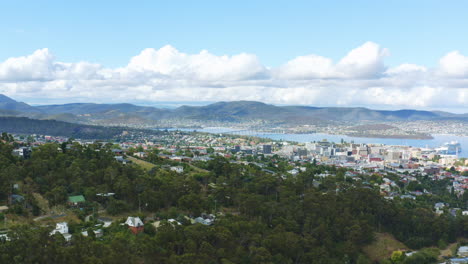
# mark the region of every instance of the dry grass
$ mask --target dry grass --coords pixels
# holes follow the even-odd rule
[[[18,225],[22,225],[27,224],[31,222],[31,219],[30,219],[26,217],[13,214],[6,214],[6,220],[0,222],[0,229],[7,229],[13,226]]]
[[[209,171],[195,166],[191,164],[188,165],[191,167],[192,171],[191,175],[192,173],[192,175],[196,173],[209,173]]]
[[[465,238],[458,238],[456,242],[449,244],[446,249],[441,250],[439,258],[442,259],[445,257],[453,257],[456,255],[456,251],[459,243],[463,243],[467,242],[467,239]]]
[[[442,249],[439,257],[441,258],[446,257],[452,257],[454,256],[453,253],[457,247],[457,242],[449,244],[447,248],[443,250]]]
[[[39,207],[40,208],[42,212],[49,212],[50,210],[48,201],[41,195],[38,193],[33,193],[33,196],[37,202]]]
[[[393,251],[398,250],[408,250],[408,248],[402,243],[396,239],[390,234],[386,233],[376,233],[375,237],[376,237],[375,241],[371,244],[363,248],[364,253],[373,261],[380,261],[390,257]]]
[[[134,157],[130,157],[129,155],[128,159],[132,161],[132,162],[136,164],[145,170],[149,171],[150,170],[156,166],[156,165],[153,164],[149,162],[139,159],[138,159]]]
[[[52,226],[59,222],[63,222],[72,223],[70,222],[78,223],[82,222],[75,214],[69,211],[65,213],[67,214],[66,215],[59,217],[49,217],[51,216],[42,219],[38,221],[41,225],[50,225]]]

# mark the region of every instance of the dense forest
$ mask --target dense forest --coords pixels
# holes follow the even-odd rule
[[[89,139],[110,139],[121,135],[125,131],[149,132],[148,131],[128,128],[120,127],[108,127],[79,124],[65,122],[53,120],[41,120],[31,119],[24,117],[0,117],[0,131],[5,131],[10,133],[23,134],[38,134],[56,136],[65,136],[74,138]],[[157,132],[151,131],[152,134]]]
[[[22,195],[25,200],[10,207],[10,213],[30,217],[43,214],[34,195],[39,194],[47,199],[50,205],[64,205],[69,195],[85,195],[86,203],[75,212],[82,218],[96,207],[104,207],[109,214],[124,216],[141,208],[141,215],[156,213],[161,219],[176,218],[182,225],[162,224],[157,230],[150,224],[145,224],[145,232],[133,235],[127,228],[116,222],[109,227],[102,238],[83,237],[78,230],[91,226],[85,223],[70,223],[73,240],[67,243],[61,235],[48,235],[54,226],[45,226],[33,221],[10,227],[8,231],[9,241],[0,239],[0,263],[256,263],[372,263],[363,252],[363,247],[373,242],[375,232],[388,232],[411,248],[416,249],[452,242],[468,235],[468,217],[454,217],[449,214],[435,215],[431,209],[420,205],[416,202],[397,199],[390,201],[383,198],[378,191],[344,177],[342,169],[312,164],[307,165],[307,170],[294,177],[285,177],[264,172],[258,166],[235,164],[220,156],[205,163],[201,171],[178,174],[159,167],[146,171],[134,164],[123,165],[115,160],[111,144],[95,144],[83,147],[77,143],[47,144],[33,150],[31,159],[21,160],[11,156],[13,145],[3,141],[0,145],[0,200],[7,200],[10,194]],[[215,225],[190,224],[183,216],[197,216],[204,212],[217,214]],[[426,250],[395,263],[430,263],[435,260],[435,256]],[[317,175],[325,171],[332,173],[318,185],[314,184]],[[115,193],[115,197],[103,201],[98,199],[96,193]],[[20,188],[11,188],[18,183]]]

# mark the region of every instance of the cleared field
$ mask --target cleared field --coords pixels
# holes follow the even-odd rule
[[[193,173],[209,173],[209,171],[195,166],[191,164],[189,164],[192,169],[193,169]]]
[[[445,257],[454,257],[455,255],[458,244],[458,242],[456,242],[448,245],[446,249],[442,250],[439,258],[442,259]]]
[[[375,236],[376,240],[371,244],[363,248],[364,253],[373,261],[379,261],[390,257],[393,251],[398,250],[408,250],[408,248],[402,243],[396,239],[390,234],[386,233],[376,233]]]
[[[129,155],[128,159],[132,161],[134,163],[138,165],[144,169],[149,171],[150,170],[156,166],[156,165],[153,164],[149,162],[139,159],[138,159],[134,157],[130,157]]]
[[[37,202],[39,207],[42,211],[42,212],[46,212],[46,213],[50,211],[49,204],[47,200],[42,196],[38,193],[33,193],[33,195]]]

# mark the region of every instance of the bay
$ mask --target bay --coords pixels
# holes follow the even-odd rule
[[[407,139],[385,138],[373,138],[355,137],[343,135],[326,134],[322,133],[299,134],[277,133],[268,133],[264,132],[238,129],[222,127],[206,127],[208,128],[196,129],[179,129],[177,130],[190,131],[195,131],[219,134],[217,133],[229,133],[239,135],[245,135],[265,138],[269,138],[275,140],[293,141],[303,143],[307,142],[320,141],[325,139],[330,142],[340,143],[342,139],[347,142],[375,144],[421,147],[435,148],[442,146],[445,142],[458,141],[461,145],[461,152],[459,153],[459,157],[468,158],[468,137],[453,135],[433,134],[433,139]]]

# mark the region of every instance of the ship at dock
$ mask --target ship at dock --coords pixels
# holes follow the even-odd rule
[[[456,141],[454,141],[445,143],[440,147],[435,149],[436,150],[438,154],[445,155],[459,155],[457,154],[461,153],[461,145],[460,143]]]

